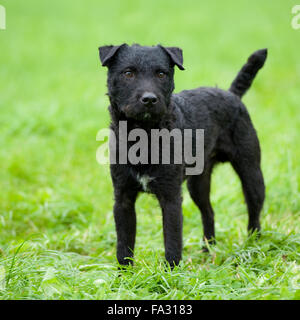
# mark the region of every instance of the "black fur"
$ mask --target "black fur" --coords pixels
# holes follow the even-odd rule
[[[108,68],[108,93],[110,101],[111,127],[118,138],[119,120],[127,120],[129,130],[135,128],[142,128],[148,131],[154,128],[204,129],[205,135],[204,151],[205,163],[203,174],[194,176],[185,176],[185,165],[169,164],[147,165],[117,164],[111,165],[111,175],[113,183],[115,200],[114,213],[117,235],[117,259],[122,266],[132,262],[135,241],[136,223],[135,202],[139,192],[144,191],[138,177],[146,175],[153,179],[148,183],[148,192],[155,194],[162,209],[165,252],[166,260],[173,266],[178,264],[181,258],[182,246],[182,207],[181,184],[186,179],[191,197],[201,211],[204,236],[212,244],[215,238],[214,221],[214,214],[210,201],[210,184],[212,170],[217,163],[229,161],[241,179],[243,190],[248,207],[249,216],[248,231],[260,230],[259,218],[265,195],[264,181],[260,166],[260,148],[258,139],[246,108],[240,99],[249,87],[259,68],[261,68],[266,58],[267,50],[260,50],[253,54],[237,76],[229,91],[213,88],[203,87],[174,94],[174,65],[183,70],[182,50],[178,48],[165,48],[161,46],[147,47],[137,45],[129,46],[125,44],[119,46],[108,46],[99,48],[101,63]],[[152,104],[146,96],[152,96],[156,96]]]
[[[230,91],[234,93],[240,97],[242,97],[250,87],[257,73],[263,66],[265,62],[267,55],[267,49],[262,49],[255,52],[249,57],[247,62],[242,68],[238,74],[235,80],[233,81],[229,90]]]

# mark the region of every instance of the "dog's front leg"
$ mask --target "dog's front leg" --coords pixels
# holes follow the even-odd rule
[[[132,257],[133,259],[135,241],[136,231],[136,224],[135,201],[137,196],[137,192],[130,190],[123,190],[122,191],[118,190],[115,194],[114,216],[116,228],[117,236],[117,258],[120,265],[126,265],[133,264]]]
[[[179,189],[178,192],[174,193],[172,197],[170,195],[158,195],[158,199],[160,203],[162,209],[163,221],[164,245],[165,245],[165,256],[172,269],[176,265],[178,265],[181,259],[182,249],[182,223],[183,219],[182,214],[182,202],[181,193]],[[171,191],[174,192],[174,190]]]

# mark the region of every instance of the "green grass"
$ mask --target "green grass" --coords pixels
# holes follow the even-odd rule
[[[270,1],[226,1],[226,5],[220,1],[102,1],[27,1],[1,0],[7,11],[7,30],[0,32],[0,88],[0,299],[300,299],[300,171],[299,167],[300,93],[300,30],[291,29],[291,9],[295,2],[286,0]],[[176,45],[183,48],[185,72],[176,71],[176,91],[203,85],[228,87],[241,66],[254,50],[266,47],[270,50],[267,62],[244,99],[260,138],[262,151],[262,165],[267,188],[267,196],[262,214],[262,237],[257,241],[246,238],[247,215],[239,181],[229,165],[219,166],[213,174],[212,200],[216,215],[216,231],[217,245],[211,248],[209,253],[201,253],[202,229],[199,212],[189,197],[184,186],[184,247],[182,264],[172,272],[165,271],[161,213],[156,200],[148,195],[141,195],[137,203],[138,222],[135,266],[119,275],[115,255],[116,238],[112,211],[113,201],[109,167],[97,164],[95,156],[99,144],[96,140],[97,131],[109,125],[105,79],[107,70],[100,68],[97,49],[98,45],[129,43]]]

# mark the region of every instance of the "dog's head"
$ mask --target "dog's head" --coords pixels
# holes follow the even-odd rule
[[[183,70],[183,65],[182,49],[175,47],[164,47],[159,45],[154,47],[148,47],[136,45],[130,46],[123,44],[119,46],[104,46],[99,48],[100,58],[102,65],[108,67],[108,92],[111,104],[127,117],[141,121],[157,121],[167,112],[170,101],[171,94],[174,89],[174,66],[177,65],[179,69]]]

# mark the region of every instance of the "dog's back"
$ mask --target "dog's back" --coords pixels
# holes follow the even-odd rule
[[[247,130],[246,134],[252,136],[256,141],[256,133],[247,110],[241,99],[250,87],[257,73],[263,66],[267,57],[267,49],[262,49],[255,52],[249,57],[247,62],[241,69],[228,90],[210,87],[202,87],[190,90],[184,90],[172,96],[172,103],[174,103],[178,121],[177,127],[197,129],[198,128],[203,128],[205,132],[205,160],[214,158],[218,162],[231,161],[235,157],[236,149],[235,135],[237,135],[236,122],[239,121]],[[259,154],[259,148],[254,148],[256,149]]]

